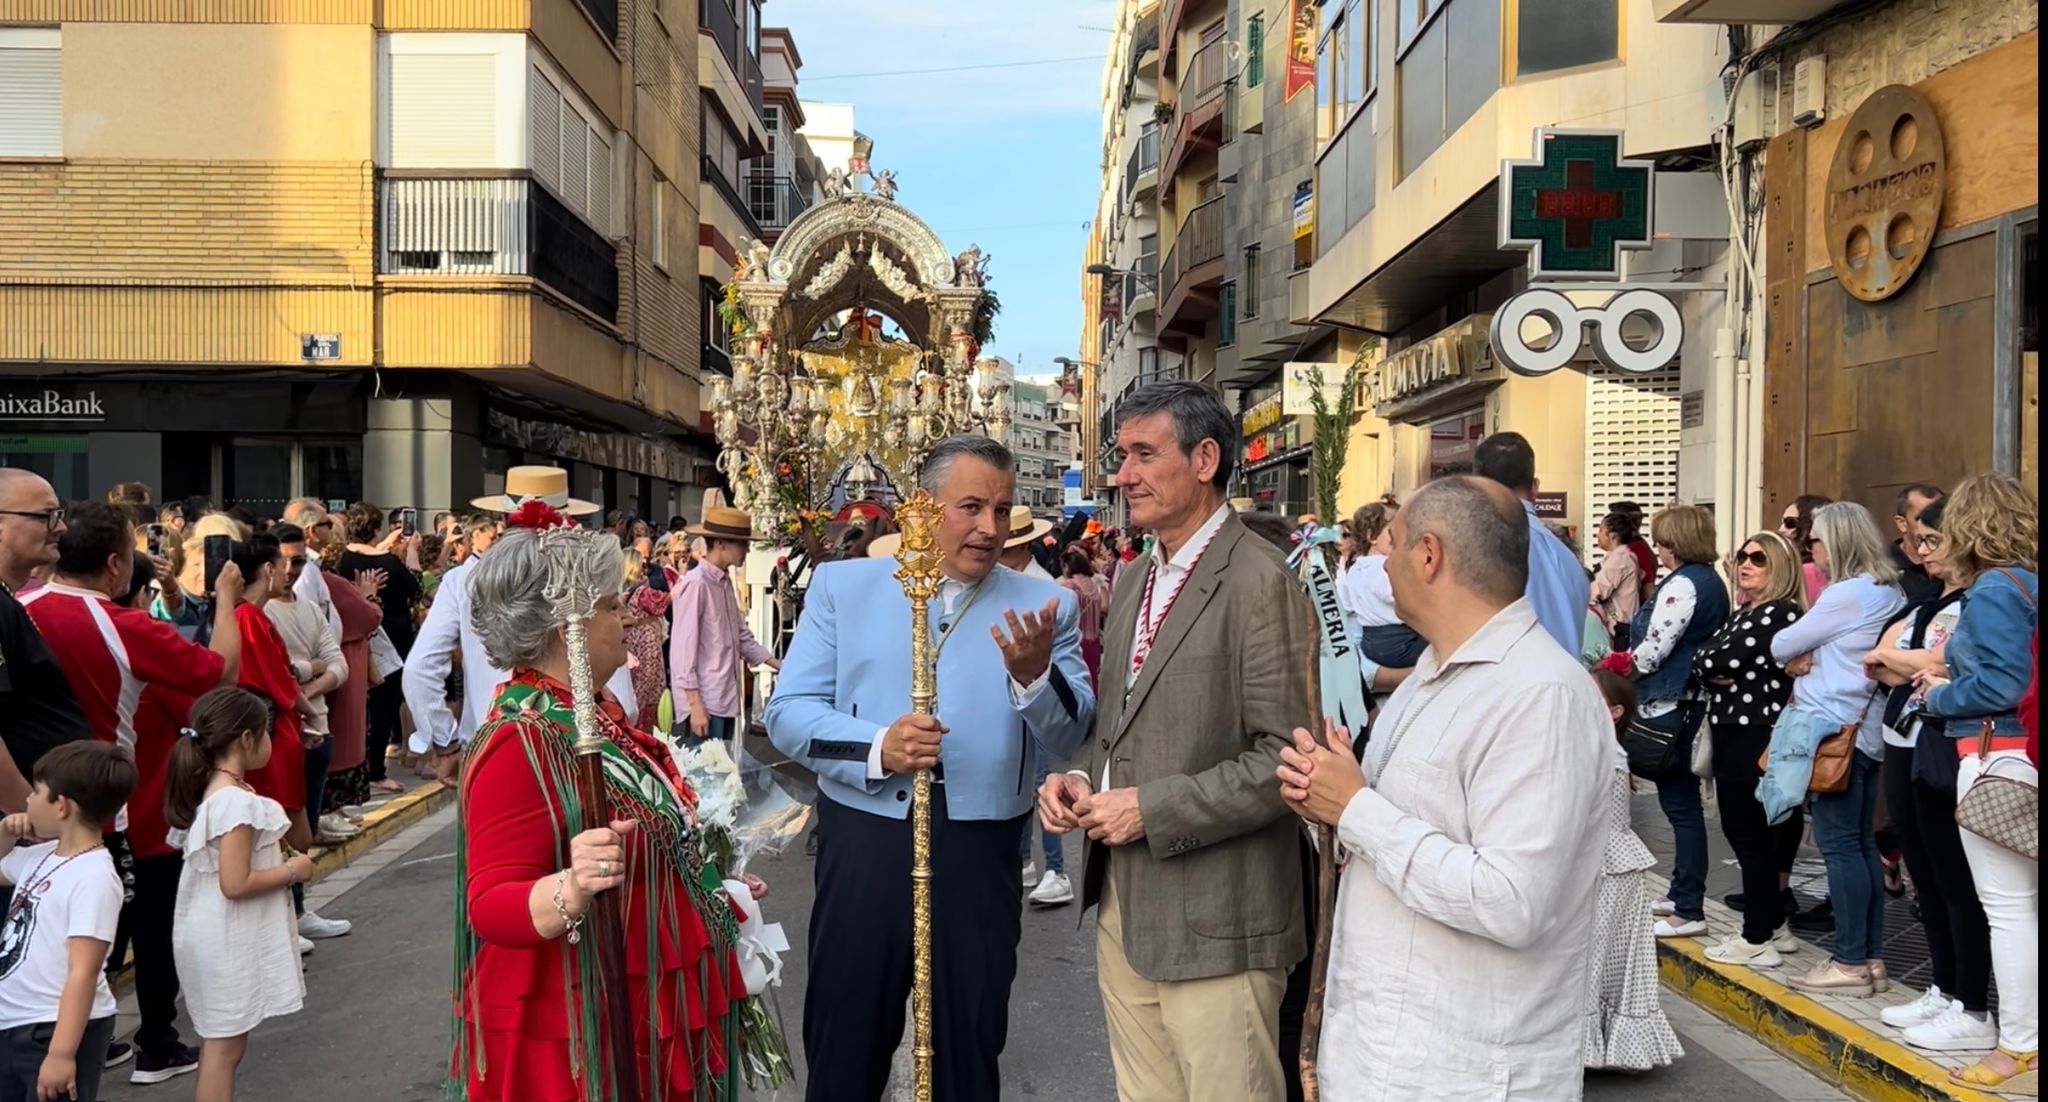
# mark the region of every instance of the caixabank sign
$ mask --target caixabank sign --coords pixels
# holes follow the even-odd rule
[[[61,391],[55,388],[0,389],[0,424],[43,423],[97,424],[106,422],[107,416],[104,402],[96,389]]]

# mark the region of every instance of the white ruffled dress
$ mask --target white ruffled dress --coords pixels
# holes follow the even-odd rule
[[[173,930],[174,958],[188,1014],[200,1038],[223,1039],[246,1034],[266,1019],[300,1011],[304,995],[291,893],[283,889],[233,901],[222,895],[219,880],[221,839],[239,826],[252,826],[256,836],[251,858],[252,872],[276,868],[285,861],[280,844],[290,823],[279,803],[233,785],[212,792],[197,808],[190,829],[171,832],[168,841],[184,853]]]

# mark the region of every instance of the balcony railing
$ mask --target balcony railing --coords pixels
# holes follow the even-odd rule
[[[810,196],[790,177],[757,175],[749,178],[747,185],[747,208],[752,217],[764,230],[775,231],[786,227],[811,206]]]
[[[1186,78],[1182,81],[1179,105],[1184,112],[1200,105],[1221,91],[1229,75],[1229,59],[1232,43],[1227,39],[1218,39],[1195,52],[1188,65]]]
[[[732,377],[733,371],[730,353],[725,350],[709,344],[701,345],[700,364],[705,371],[728,377]]]
[[[729,0],[699,0],[700,16],[700,28],[708,32],[736,74],[742,72],[741,58],[743,54],[738,18]]]
[[[747,99],[758,119],[764,115],[764,76],[758,57],[748,53],[743,59],[743,65],[735,69],[741,76]]]
[[[580,6],[604,32],[608,40],[616,42],[618,38],[618,0],[577,0]]]
[[[1138,142],[1127,160],[1124,190],[1124,195],[1127,202],[1136,194],[1138,178],[1146,172],[1156,170],[1158,164],[1159,140],[1157,124],[1149,122],[1144,125]]]
[[[1132,303],[1142,296],[1157,296],[1158,258],[1150,253],[1140,256],[1130,271],[1123,276],[1122,301],[1124,315],[1127,320],[1133,313]]]
[[[1218,196],[1194,207],[1182,223],[1177,233],[1174,246],[1167,254],[1164,262],[1161,283],[1162,294],[1171,295],[1187,272],[1204,264],[1221,259],[1223,254],[1223,212],[1222,197]]]
[[[399,178],[381,180],[379,210],[380,274],[412,274],[531,276],[607,320],[616,320],[619,305],[615,247],[535,181],[524,178]]]
[[[700,158],[700,174],[702,179],[712,185],[740,220],[745,231],[750,237],[759,238],[762,234],[762,228],[751,212],[747,201],[732,181],[728,179],[710,156],[706,155]]]

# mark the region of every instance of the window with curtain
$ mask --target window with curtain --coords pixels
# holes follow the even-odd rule
[[[1564,70],[1618,59],[1620,52],[1620,3],[1607,0],[1514,0],[1516,11],[1515,71],[1518,77]]]

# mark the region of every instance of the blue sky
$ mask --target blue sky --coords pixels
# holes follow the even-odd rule
[[[1054,372],[1053,357],[1077,354],[1080,322],[1079,271],[1099,185],[1101,62],[1116,8],[1110,0],[767,0],[764,24],[789,27],[804,64],[798,80],[802,99],[854,103],[856,127],[875,140],[874,166],[898,172],[901,201],[929,222],[954,253],[976,243],[991,257],[991,284],[1003,302],[990,352],[1018,361],[1023,375]],[[1010,67],[903,76],[851,75],[985,65]],[[1026,65],[1011,64],[1077,56],[1090,60]]]

